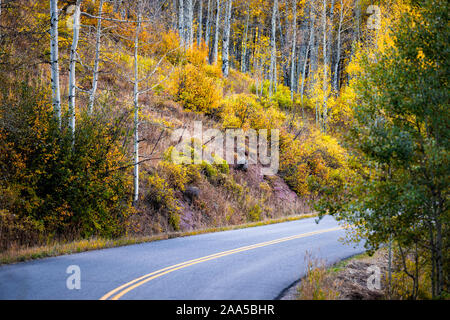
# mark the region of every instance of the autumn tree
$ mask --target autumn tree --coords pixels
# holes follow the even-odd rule
[[[450,216],[448,204],[449,194],[449,118],[449,53],[446,49],[450,30],[448,23],[448,1],[426,0],[412,5],[394,25],[391,41],[378,41],[377,47],[371,50],[359,49],[360,68],[354,80],[356,95],[354,104],[355,120],[351,132],[351,140],[354,148],[360,152],[361,174],[346,190],[335,190],[340,194],[323,202],[327,204],[320,209],[327,211],[356,225],[367,242],[368,248],[376,248],[392,239],[397,243],[403,260],[407,258],[408,251],[411,247],[415,256],[422,253],[432,267],[430,276],[433,297],[440,297],[448,291],[448,273],[449,267],[448,242]],[[404,263],[404,270],[415,282],[410,298],[417,298],[418,290],[417,273]],[[414,268],[418,268],[417,260]]]

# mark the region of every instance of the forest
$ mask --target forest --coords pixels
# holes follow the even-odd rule
[[[111,239],[141,237],[254,223],[301,214],[332,215],[356,229],[348,238],[353,241],[363,240],[369,253],[388,246],[398,269],[388,280],[401,286],[396,297],[407,299],[449,298],[449,210],[449,93],[450,63],[448,5],[447,0],[17,0],[0,0],[0,255],[34,247],[90,239]],[[180,162],[172,157],[185,132],[191,132],[199,121],[205,129],[277,132],[279,143],[278,171],[273,175],[261,175],[262,164],[239,163],[230,163],[223,155],[212,152],[214,162],[190,160],[213,146],[206,140],[186,139]],[[245,156],[252,152],[245,141],[239,147]]]

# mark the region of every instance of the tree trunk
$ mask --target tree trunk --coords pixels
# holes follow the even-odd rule
[[[198,18],[198,22],[197,39],[197,46],[200,46],[202,37],[203,35],[202,31],[203,27],[203,0],[199,0]]]
[[[138,16],[138,20],[135,33],[134,48],[134,90],[133,94],[134,100],[134,185],[133,200],[135,206],[139,198],[139,87],[138,58],[139,38],[141,23],[141,14],[139,10]]]
[[[222,56],[222,67],[223,75],[228,78],[229,70],[229,54],[230,32],[231,19],[232,5],[232,0],[227,0],[227,4],[225,18],[224,33],[223,37]]]
[[[105,0],[100,0],[98,12],[98,16],[96,33],[96,37],[95,56],[93,74],[92,85],[90,93],[88,110],[89,114],[93,113],[94,106],[96,93],[98,84],[99,64],[99,58],[101,42],[102,23],[103,5]]]
[[[336,54],[337,54],[335,63],[334,72],[334,77],[333,84],[336,95],[339,91],[339,67],[341,51],[341,37],[343,18],[343,0],[340,0],[340,5],[339,22],[337,36],[337,50]]]
[[[214,41],[213,43],[212,58],[210,62],[215,64],[216,62],[217,64],[218,56],[218,41],[219,37],[220,17],[220,0],[216,0],[216,13],[215,32]]]
[[[210,5],[211,0],[208,0],[207,11],[206,29],[205,32],[205,43],[207,48],[209,48],[210,37],[211,21],[211,16]]]
[[[177,0],[172,0],[172,12],[173,10],[172,19],[172,26],[173,30],[177,30]]]
[[[303,106],[303,102],[304,88],[306,74],[307,66],[308,64],[311,70],[311,68],[313,47],[315,28],[315,15],[313,12],[312,8],[310,6],[310,34],[308,43],[307,48],[305,53],[305,57],[303,66],[302,77],[300,93],[301,97],[301,102]],[[308,59],[308,54],[310,57],[310,62],[309,64],[307,63]],[[311,77],[311,73],[309,71],[309,77]]]
[[[271,33],[271,54],[270,58],[269,85],[269,97],[272,97],[274,81],[275,77],[276,59],[276,19],[278,4],[278,0],[274,0],[273,5],[272,17],[271,26],[272,26]]]
[[[189,48],[192,46],[193,42],[193,30],[194,32],[193,23],[193,0],[187,0],[188,17],[187,18],[187,36],[186,34],[187,40],[187,47]]]
[[[327,94],[328,68],[327,40],[327,0],[323,0],[323,13],[322,11],[323,18],[322,22],[323,32],[323,57],[324,61],[323,88],[322,87],[323,93],[323,109],[322,124],[323,132],[326,132],[327,120]]]
[[[50,13],[51,17],[50,36],[50,44],[51,66],[51,78],[52,98],[52,102],[54,113],[58,123],[59,128],[61,128],[61,108],[60,93],[59,70],[58,40],[58,0],[50,0]]]
[[[287,10],[283,10],[285,18],[286,27],[283,30],[283,25],[281,21],[281,13],[277,5],[277,18],[276,16],[278,28],[279,47],[279,51],[281,54],[281,61],[289,61],[289,53],[290,51],[288,47],[287,43],[285,34],[287,34],[288,27],[287,25],[289,22]],[[285,86],[290,87],[290,78],[289,63],[283,63],[281,64],[284,83]],[[275,84],[278,84],[278,70],[275,74],[276,79]],[[277,90],[277,85],[274,86],[274,92],[278,91]],[[278,66],[276,62],[275,68],[276,70]],[[286,4],[288,0],[285,0]],[[287,3],[286,5],[287,8]]]
[[[302,41],[299,43],[297,40],[297,47],[296,51],[297,59],[297,63],[295,81],[295,92],[298,93],[300,89],[301,78],[304,64],[307,63],[308,38],[307,35],[309,30],[310,24],[310,18],[308,18],[310,14],[308,8],[308,13],[304,14],[305,18],[303,18],[300,29],[300,33],[302,37]]]
[[[296,48],[297,42],[296,44],[297,30],[297,0],[293,0],[292,2],[293,8],[293,24],[292,22],[293,34],[292,45],[291,60],[290,81],[291,99],[293,102],[294,98],[294,90],[295,84],[294,86],[295,80],[294,82],[295,76],[295,64]]]
[[[316,31],[316,27],[314,24],[314,29],[312,29],[313,33],[313,41],[311,46],[310,57],[309,72],[308,70],[309,89],[312,94],[315,88],[318,81],[318,69],[319,45],[318,28]],[[320,115],[319,112],[318,99],[315,105],[315,118],[316,126],[319,126]]]
[[[246,65],[247,45],[247,41],[248,29],[250,13],[250,9],[248,6],[247,8],[246,23],[244,32],[244,36],[242,41],[242,45],[241,64],[241,72],[246,72]]]
[[[333,30],[334,12],[335,0],[331,0],[331,2],[329,14],[329,18],[327,21],[327,26],[328,30],[327,37],[327,49],[328,73],[330,82],[331,84],[332,74],[332,66],[333,54],[332,47],[334,42],[333,41]]]
[[[69,93],[68,97],[69,115],[69,129],[71,134],[72,144],[74,143],[75,132],[76,114],[76,104],[75,100],[76,92],[76,71],[77,53],[77,49],[79,37],[80,25],[80,15],[81,13],[80,8],[81,4],[81,0],[77,0],[75,6],[75,10],[73,16],[73,39],[70,52],[69,75]]]
[[[435,223],[436,225],[436,251],[436,256],[435,254],[436,262],[436,290],[437,296],[441,296],[444,290],[444,286],[443,263],[443,258],[442,229],[442,224],[440,220],[440,216],[441,215],[437,214]]]
[[[185,41],[184,22],[184,4],[183,0],[179,0],[178,20],[178,31],[180,39],[180,44],[181,46],[185,46]]]

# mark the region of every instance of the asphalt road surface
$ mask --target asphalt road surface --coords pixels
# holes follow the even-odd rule
[[[250,300],[267,300],[276,299],[282,291],[291,285],[305,274],[305,256],[308,252],[317,258],[321,258],[330,264],[364,251],[363,246],[345,245],[338,239],[345,236],[345,232],[332,217],[326,217],[318,223],[312,218],[251,228],[170,239],[135,245],[93,251],[44,259],[4,266],[0,266],[0,299],[142,299],[231,300],[235,299]]]

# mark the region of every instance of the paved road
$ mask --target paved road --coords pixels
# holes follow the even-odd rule
[[[362,246],[356,247],[345,245],[337,240],[346,234],[331,217],[325,217],[318,225],[313,218],[258,227],[179,238],[50,258],[0,267],[0,299],[194,299],[259,299],[263,300],[274,299],[286,288],[304,275],[305,262],[304,258],[307,251],[317,257],[324,258],[330,264],[350,256],[364,251]],[[79,266],[81,272],[80,283],[82,288],[69,290],[66,283],[70,274],[66,273],[67,268],[72,265]]]

